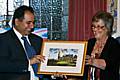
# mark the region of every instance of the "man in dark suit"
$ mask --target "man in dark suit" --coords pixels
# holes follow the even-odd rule
[[[30,74],[31,70],[31,67],[29,70],[30,65],[36,64],[39,63],[44,60],[44,56],[40,55],[40,52],[42,44],[43,39],[40,37],[31,33],[33,31],[34,27],[34,12],[32,8],[28,6],[23,6],[25,5],[18,7],[15,11],[13,16],[12,25],[13,27],[8,31],[4,33],[0,34],[0,80],[30,80],[32,79]],[[26,37],[28,41],[35,50],[36,54],[30,58],[28,58],[28,54],[27,56],[23,40],[21,38],[22,36]]]

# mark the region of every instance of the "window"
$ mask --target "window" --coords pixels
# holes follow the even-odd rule
[[[0,27],[4,28],[9,27],[10,27],[9,23],[13,14],[14,10],[19,6],[20,6],[24,4],[24,5],[28,5],[32,6],[35,11],[36,16],[35,17],[35,27],[46,28],[48,29],[48,39],[51,40],[67,40],[68,24],[68,0],[11,0],[13,1],[9,0],[0,0]]]
[[[37,27],[48,28],[48,39],[51,40],[67,40],[68,23],[68,0],[30,0],[30,5],[35,9],[36,15],[36,22],[35,26]]]

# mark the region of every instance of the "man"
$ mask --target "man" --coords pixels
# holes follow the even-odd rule
[[[42,44],[43,39],[40,37],[31,33],[33,31],[34,27],[34,12],[32,8],[27,6],[23,6],[25,5],[18,7],[15,11],[13,17],[12,24],[12,28],[8,31],[4,33],[0,34],[0,80],[34,80],[33,77],[30,72],[32,72],[33,68],[32,65],[35,64],[39,63],[44,60],[44,56],[40,55],[40,51]],[[27,51],[24,44],[24,40],[21,39],[22,36],[26,37],[31,46],[33,47],[36,53],[30,58],[28,56]]]

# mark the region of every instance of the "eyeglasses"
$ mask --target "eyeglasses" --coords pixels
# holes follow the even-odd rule
[[[96,25],[91,25],[91,29],[102,29],[106,26],[99,26],[101,25],[94,26]]]

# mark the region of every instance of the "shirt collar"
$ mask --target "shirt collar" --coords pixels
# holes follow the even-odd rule
[[[22,35],[23,34],[19,33],[13,26],[13,30],[19,39],[21,39]],[[27,37],[28,39],[28,36],[24,36]]]

